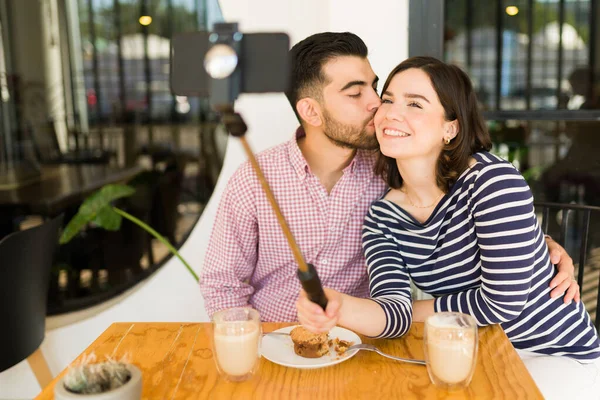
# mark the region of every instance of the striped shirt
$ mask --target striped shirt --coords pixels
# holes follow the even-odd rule
[[[511,164],[487,152],[474,154],[476,163],[462,174],[450,191],[439,203],[427,221],[420,223],[396,204],[384,199],[374,202],[366,218],[363,230],[363,246],[367,260],[371,296],[385,311],[387,322],[381,337],[399,337],[407,332],[412,322],[411,279],[418,288],[435,297],[434,312],[450,311],[466,313],[474,317],[480,326],[500,323],[515,348],[551,355],[566,355],[584,362],[600,357],[600,345],[597,332],[582,302],[565,305],[561,297],[551,298],[549,284],[556,271],[550,261],[546,243],[534,211],[532,194],[525,180]]]
[[[297,243],[306,261],[314,265],[324,286],[359,297],[367,297],[369,293],[365,259],[361,247],[361,230],[365,216],[371,204],[385,192],[385,184],[373,171],[375,154],[359,150],[329,194],[312,171],[298,146],[296,138],[258,154],[257,159]],[[229,181],[221,199],[200,278],[200,287],[209,316],[222,308],[251,306],[258,310],[263,321],[297,321],[297,311],[295,305],[301,286],[296,274],[297,264],[272,209],[251,165],[247,161],[236,172]],[[297,133],[298,138],[305,134],[300,128]]]

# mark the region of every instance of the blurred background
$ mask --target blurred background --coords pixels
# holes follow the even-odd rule
[[[66,222],[89,194],[108,183],[128,183],[136,189],[135,196],[118,202],[121,207],[149,224],[178,247],[186,238],[198,219],[211,195],[222,165],[227,136],[219,130],[205,100],[171,95],[169,84],[170,39],[174,33],[209,29],[215,21],[223,21],[217,0],[0,0],[0,238],[18,230],[22,230],[64,213]],[[48,300],[48,315],[56,315],[86,308],[110,299],[151,275],[170,255],[165,246],[131,223],[125,221],[120,232],[106,232],[91,225],[73,241],[60,247],[53,264]]]

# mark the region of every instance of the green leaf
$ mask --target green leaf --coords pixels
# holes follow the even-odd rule
[[[67,225],[63,231],[59,241],[60,244],[64,244],[67,243],[74,237],[88,224],[89,220],[88,216],[77,213],[73,218]]]
[[[117,231],[120,229],[122,218],[119,214],[117,214],[111,206],[106,206],[97,213],[96,217],[93,222],[104,229],[111,231]]]
[[[109,184],[100,189],[85,200],[80,207],[77,214],[73,218],[67,225],[62,234],[60,240],[60,244],[66,244],[83,229],[89,222],[94,222],[103,228],[109,230],[118,230],[121,223],[121,217],[112,210],[111,202],[117,199],[133,195],[136,191],[132,187],[120,184]]]
[[[135,193],[135,189],[127,185],[115,184],[110,184],[105,186],[97,192],[88,197],[79,208],[79,213],[90,216],[90,221],[94,218],[97,213],[103,208],[110,205],[111,202],[119,198],[131,196]]]

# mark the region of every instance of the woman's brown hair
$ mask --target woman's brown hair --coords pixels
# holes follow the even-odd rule
[[[479,151],[491,149],[492,143],[486,126],[478,107],[478,102],[469,77],[457,66],[445,63],[432,57],[419,56],[409,58],[401,63],[391,71],[382,89],[382,94],[386,91],[391,81],[397,74],[409,69],[420,69],[428,75],[444,109],[446,121],[458,120],[458,132],[456,136],[449,144],[445,144],[438,159],[436,171],[436,178],[437,184],[443,191],[447,193],[463,171],[467,168],[471,155]],[[383,178],[390,187],[397,189],[402,186],[402,180],[394,158],[388,157],[380,152],[375,167],[375,173]]]

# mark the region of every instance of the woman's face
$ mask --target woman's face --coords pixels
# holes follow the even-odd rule
[[[455,136],[456,121],[450,122],[445,120],[445,113],[435,90],[428,75],[420,69],[409,69],[396,74],[382,96],[382,103],[374,118],[377,138],[379,142],[381,151],[384,155],[397,159],[406,159],[427,157],[437,159],[443,147],[445,138],[451,138]]]

